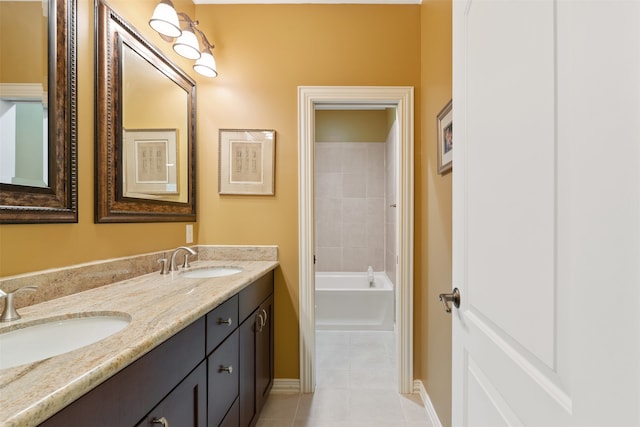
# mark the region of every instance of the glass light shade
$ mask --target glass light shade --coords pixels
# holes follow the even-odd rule
[[[162,0],[156,7],[152,16],[149,22],[150,26],[159,33],[167,37],[176,38],[181,36],[182,32],[180,28],[178,15],[171,1],[169,0]]]
[[[178,38],[173,46],[174,50],[180,55],[188,59],[199,59],[201,56],[199,48],[199,44],[196,35],[190,30],[192,29],[187,28],[182,31],[182,35]]]
[[[216,68],[216,64],[215,59],[212,54],[210,49],[208,48],[201,53],[201,57],[196,62],[193,67],[196,72],[207,77],[216,77],[218,74]]]

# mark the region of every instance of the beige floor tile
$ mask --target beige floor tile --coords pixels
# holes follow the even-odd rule
[[[410,422],[427,422],[427,426],[432,425],[428,420],[428,416],[425,408],[422,401],[421,397],[417,394],[412,394],[408,395],[400,395],[400,400],[401,404],[404,414],[406,420]]]
[[[350,339],[350,333],[347,331],[318,331],[316,335],[316,345],[319,349],[326,345],[337,345],[348,346]]]
[[[349,378],[350,390],[362,390],[366,392],[366,390],[384,390],[395,391],[397,387],[396,377],[394,369],[390,367],[385,367],[383,366],[375,369],[367,368],[368,367],[351,368]]]
[[[313,419],[304,419],[302,420],[295,420],[292,425],[295,427],[341,427],[343,423],[336,421],[321,420]]]
[[[273,420],[269,419],[265,419],[261,416],[256,425],[256,427],[289,427],[294,425],[293,421]]]
[[[300,394],[270,394],[261,413],[261,419],[285,421],[293,422],[300,398]]]
[[[295,419],[297,420],[312,419],[326,421],[339,421],[346,420],[349,412],[349,390],[333,389],[317,389],[315,393],[301,395]]]
[[[405,422],[404,416],[397,392],[389,390],[352,390],[349,401],[349,421],[393,422]]]
[[[262,427],[433,427],[419,395],[400,395],[397,391],[397,374],[395,364],[395,336],[394,332],[372,331],[316,331],[316,390],[314,394],[287,395],[281,394],[271,395],[264,408],[257,426]]]
[[[316,389],[348,389],[350,384],[350,371],[348,367],[345,369],[318,369],[316,379]]]

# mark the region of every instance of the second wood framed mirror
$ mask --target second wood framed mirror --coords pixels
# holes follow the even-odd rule
[[[195,143],[196,87],[194,80],[153,46],[133,27],[101,0],[96,5],[97,56],[96,91],[96,202],[95,221],[99,223],[137,222],[195,221]]]

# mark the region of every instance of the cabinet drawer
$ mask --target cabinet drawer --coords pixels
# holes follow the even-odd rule
[[[234,296],[207,314],[206,319],[207,323],[206,342],[206,350],[207,354],[214,350],[229,334],[233,332],[238,325],[238,294]]]
[[[255,281],[251,285],[244,289],[239,294],[239,314],[241,323],[267,298],[273,293],[273,270]]]
[[[239,337],[238,328],[207,358],[208,368],[208,421],[207,425],[212,427],[219,426],[223,419],[238,396],[239,386],[239,371],[238,367],[239,353]]]
[[[136,426],[139,427],[157,427],[161,424],[153,422],[162,418],[166,420],[167,425],[173,425],[183,427],[197,427],[206,425],[206,364],[204,361],[186,378],[166,397]]]

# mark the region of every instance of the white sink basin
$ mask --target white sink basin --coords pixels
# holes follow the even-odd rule
[[[190,278],[208,278],[223,277],[233,275],[244,271],[240,268],[234,267],[205,267],[203,268],[195,269],[187,271],[181,273],[181,277]]]
[[[81,314],[77,317],[67,318],[54,318],[27,324],[18,329],[7,332],[0,332],[0,370],[38,361],[74,350],[99,341],[125,328],[131,320],[127,314],[99,314]]]

